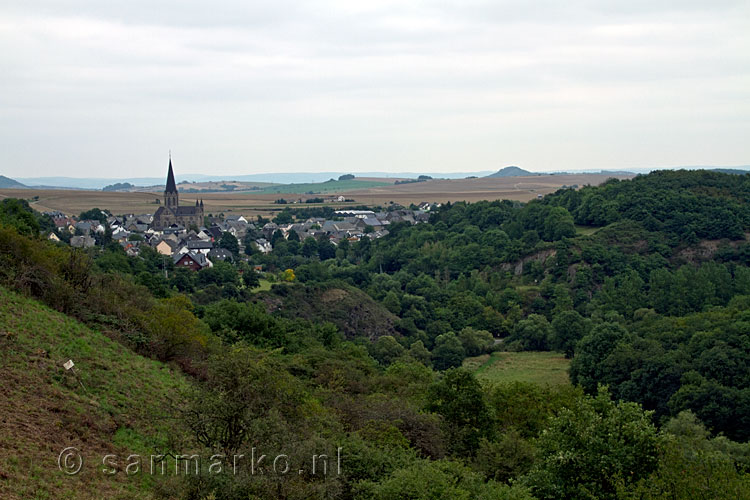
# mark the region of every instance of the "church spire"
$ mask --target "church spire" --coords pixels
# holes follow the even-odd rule
[[[178,193],[175,182],[172,164],[171,159],[171,152],[170,150],[169,161],[169,165],[166,184],[164,195],[165,207],[169,209],[175,209],[179,206],[178,197]]]
[[[169,164],[165,192],[168,193],[177,192],[177,190],[174,177],[172,164],[171,159],[171,153],[170,151],[169,160]]]

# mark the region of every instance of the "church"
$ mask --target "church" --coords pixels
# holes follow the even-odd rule
[[[158,208],[154,214],[152,227],[157,230],[162,230],[173,225],[178,225],[188,228],[191,226],[199,227],[203,225],[204,221],[204,214],[203,201],[196,201],[195,206],[179,206],[179,197],[175,182],[172,164],[170,155],[166,185],[164,193],[164,205]]]

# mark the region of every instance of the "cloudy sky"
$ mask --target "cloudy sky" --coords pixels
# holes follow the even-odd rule
[[[534,170],[637,168],[686,165],[750,165],[750,2],[744,0],[403,1],[196,1],[7,0],[0,3],[0,174],[12,177],[63,175],[81,177],[160,176],[171,148],[178,173],[243,174],[271,172],[370,171],[450,172],[492,170],[511,164]]]

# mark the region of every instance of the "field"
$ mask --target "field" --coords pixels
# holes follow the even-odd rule
[[[355,179],[351,180],[338,181],[338,180],[319,183],[290,184],[269,186],[262,190],[261,193],[311,193],[318,194],[339,193],[348,191],[366,189],[376,187],[393,185],[393,181],[387,182],[368,180],[359,180]]]
[[[375,179],[347,181],[336,181],[332,183],[341,186],[339,191],[331,191],[326,194],[342,194],[355,201],[351,203],[325,203],[326,206],[343,207],[355,205],[386,206],[392,202],[407,206],[412,203],[470,201],[505,199],[527,201],[555,191],[565,185],[597,185],[605,181],[609,176],[593,174],[500,178],[485,178],[431,181],[396,185],[392,184],[395,179],[382,179],[382,184]],[[153,213],[160,205],[155,201],[161,198],[161,193],[133,192],[116,192],[34,189],[1,189],[0,197],[22,197],[29,200],[34,208],[40,211],[59,210],[70,215],[76,215],[93,207],[107,209],[116,214],[133,213]],[[266,193],[254,191],[239,193],[183,193],[180,198],[182,204],[193,204],[198,199],[202,199],[207,213],[238,212],[246,216],[270,215],[281,210],[286,206],[272,203],[279,198],[279,193]],[[314,185],[319,189],[322,183],[288,185],[305,199],[304,192]],[[352,183],[369,183],[370,188],[350,190]],[[281,189],[281,185],[272,189]]]
[[[513,382],[517,381],[538,383],[544,385],[560,385],[569,383],[568,371],[569,361],[561,353],[547,352],[496,352],[491,355],[487,354],[465,360],[463,366],[474,372],[478,379],[490,382]]]

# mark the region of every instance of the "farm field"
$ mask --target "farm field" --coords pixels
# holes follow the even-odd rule
[[[374,179],[332,182],[340,186],[339,190],[325,193],[329,195],[340,193],[356,201],[349,203],[325,203],[326,206],[343,207],[355,205],[386,206],[392,202],[407,206],[412,203],[417,204],[424,201],[442,203],[449,202],[506,199],[525,202],[555,191],[565,185],[599,185],[611,176],[596,174],[577,174],[524,177],[461,179],[455,180],[434,180],[423,182],[394,185],[394,179],[385,179],[380,183]],[[59,210],[70,215],[76,215],[93,207],[107,209],[116,214],[131,213],[152,213],[160,206],[155,200],[161,200],[161,193],[145,192],[108,192],[89,190],[1,189],[0,197],[22,197],[30,201],[33,208],[40,211]],[[196,199],[203,199],[207,213],[238,212],[246,216],[262,215],[267,216],[281,210],[286,206],[274,204],[280,192],[252,192],[207,193],[181,193],[180,202],[186,205],[195,203]],[[288,185],[283,186],[298,192],[300,198],[307,198],[304,192],[314,186],[318,189],[325,183]],[[370,183],[370,188],[350,190],[356,183]],[[283,187],[276,186],[272,189],[279,189]]]
[[[320,183],[309,183],[295,184],[275,185],[269,186],[258,192],[261,193],[304,193],[325,194],[343,192],[354,190],[393,185],[393,181],[387,182],[370,180],[366,180],[352,179],[354,180],[331,181]]]
[[[568,370],[570,361],[560,353],[552,352],[496,352],[494,353],[466,359],[463,364],[464,367],[474,372],[478,379],[490,382],[531,382],[543,385],[560,385],[569,383]]]

